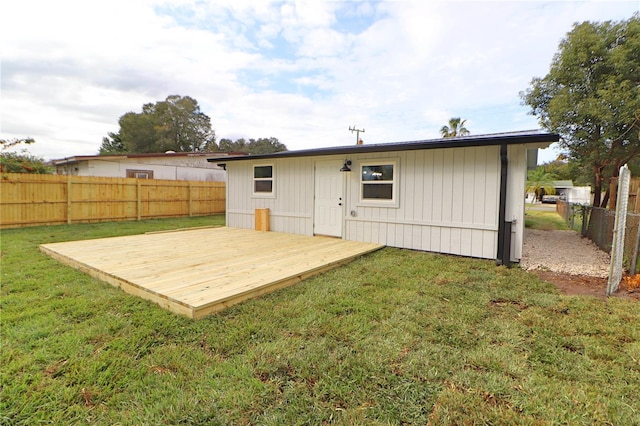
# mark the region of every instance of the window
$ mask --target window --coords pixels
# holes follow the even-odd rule
[[[364,163],[360,164],[361,188],[361,202],[365,203],[386,204],[397,206],[397,161],[384,161],[386,162]]]
[[[128,178],[149,179],[153,179],[153,171],[149,170],[141,170],[127,169],[126,172],[126,177]]]
[[[253,189],[254,195],[272,196],[274,194],[273,181],[273,165],[254,165],[253,170]]]

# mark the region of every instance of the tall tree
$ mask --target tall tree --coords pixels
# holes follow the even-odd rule
[[[119,133],[109,132],[107,137],[103,137],[103,141],[99,150],[99,155],[110,155],[123,153],[127,152]]]
[[[467,119],[463,120],[459,117],[454,117],[449,120],[448,126],[446,125],[441,128],[440,131],[443,138],[451,138],[461,136],[466,136],[471,133],[464,127]]]
[[[215,134],[211,128],[211,120],[207,115],[201,112],[196,100],[188,96],[184,97],[172,95],[162,102],[158,102],[150,107],[160,121],[156,124],[156,130],[160,136],[158,143],[162,146],[171,147],[172,150],[183,152],[192,152],[201,151],[206,146],[212,146],[211,142],[215,140]]]
[[[180,152],[213,151],[218,150],[215,141],[215,133],[211,127],[211,120],[207,115],[201,112],[196,100],[188,96],[170,95],[165,100],[143,105],[141,113],[129,112],[123,115],[119,120],[120,130],[116,133],[109,133],[108,137],[103,138],[103,143],[100,149],[101,154],[124,152],[133,153],[144,153],[172,151]]]
[[[602,190],[608,183],[608,177],[616,177],[620,167],[640,154],[639,130],[640,126],[640,15],[636,13],[630,20],[616,22],[608,21],[601,23],[586,22],[574,24],[573,28],[561,42],[559,48],[552,61],[549,73],[544,78],[533,78],[529,89],[521,95],[523,103],[531,107],[531,113],[537,116],[542,127],[561,134],[561,147],[566,149],[571,159],[591,170],[594,189],[594,205],[606,205],[607,197],[602,201]]]

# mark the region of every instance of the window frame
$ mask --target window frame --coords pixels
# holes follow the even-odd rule
[[[383,158],[379,159],[375,159],[359,162],[358,167],[359,177],[358,175],[359,195],[359,205],[365,206],[388,207],[399,207],[399,194],[398,190],[399,182],[399,159],[395,158]],[[369,181],[363,180],[363,167],[374,166],[387,166],[390,165],[393,167],[393,180],[375,181]],[[364,189],[365,185],[376,185],[378,184],[391,184],[392,186],[391,193],[392,199],[364,198]]]
[[[275,167],[274,163],[256,163],[251,166],[252,174],[252,193],[253,197],[260,198],[275,198],[275,185],[276,181],[275,174]],[[260,167],[271,167],[271,177],[263,178],[256,178],[256,168]],[[271,191],[256,191],[256,182],[265,182],[270,180],[271,184]]]
[[[131,169],[126,169],[126,177],[128,178],[143,179],[154,179],[154,174],[153,170]]]

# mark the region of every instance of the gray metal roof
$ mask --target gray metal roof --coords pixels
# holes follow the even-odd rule
[[[337,155],[365,153],[430,149],[500,145],[544,143],[548,144],[559,141],[559,135],[554,133],[547,133],[539,131],[531,130],[525,131],[489,134],[450,138],[444,138],[414,141],[356,145],[288,151],[266,154],[259,154],[240,156],[221,156],[209,158],[208,162],[229,162],[234,161],[301,157],[314,156]]]

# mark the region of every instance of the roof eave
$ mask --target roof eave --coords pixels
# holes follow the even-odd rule
[[[225,162],[269,159],[335,155],[400,151],[446,148],[465,147],[523,144],[528,144],[538,148],[546,147],[555,142],[559,141],[559,135],[554,133],[532,133],[528,134],[516,134],[494,135],[444,139],[440,139],[369,145],[356,145],[337,147],[321,148],[293,151],[288,151],[266,154],[257,154],[242,156],[214,157],[206,159],[210,162],[224,161]]]

